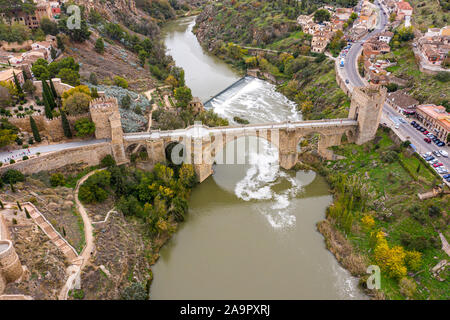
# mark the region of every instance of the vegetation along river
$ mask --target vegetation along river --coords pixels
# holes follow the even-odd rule
[[[189,214],[179,230],[162,250],[160,258],[153,268],[154,278],[150,293],[151,299],[352,299],[365,298],[357,286],[357,280],[339,265],[331,253],[326,250],[323,236],[316,231],[316,223],[325,218],[325,208],[333,201],[326,182],[313,171],[288,172],[280,169],[277,163],[277,150],[265,141],[261,141],[260,153],[250,147],[246,155],[249,165],[215,165],[214,174],[193,190],[189,205]],[[192,90],[204,102],[241,78],[228,65],[204,52],[191,30],[195,23],[195,17],[178,19],[164,28],[165,43],[176,64],[185,69],[186,83]],[[222,116],[232,120],[235,115],[254,122],[301,120],[301,116],[296,113],[294,104],[276,91],[274,86],[261,80],[246,78],[207,104]],[[229,143],[224,150],[230,152],[234,145]],[[238,139],[237,144],[245,142]]]

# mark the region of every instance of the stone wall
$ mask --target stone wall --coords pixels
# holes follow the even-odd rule
[[[62,95],[62,93],[73,88],[75,88],[74,87],[64,83],[62,83],[61,79],[57,78],[52,78],[52,82],[58,95]],[[33,83],[36,88],[34,95],[39,96],[43,95],[42,94],[42,81],[38,80],[37,81],[33,81]],[[50,87],[50,83],[48,80],[47,82]]]
[[[336,81],[339,86],[344,93],[350,98],[351,98],[352,94],[350,90],[341,75],[340,72],[337,60],[335,64]]]
[[[33,42],[32,40],[28,40],[21,43],[15,42],[13,42],[9,43],[5,41],[0,41],[0,48],[6,51],[14,51],[27,50],[31,50],[31,45]]]
[[[35,121],[41,135],[47,135],[50,141],[60,141],[65,139],[64,132],[62,125],[62,122],[60,117],[52,119],[48,119],[43,115],[37,115],[32,117]],[[8,119],[10,123],[16,126],[22,131],[32,133],[29,117],[21,118],[12,117]],[[74,125],[77,120],[83,118],[87,118],[91,119],[90,113],[80,114],[82,115],[71,116],[67,116],[70,125],[73,133],[74,131]]]
[[[45,171],[54,170],[69,164],[78,163],[84,163],[90,166],[98,165],[102,159],[107,155],[112,155],[111,143],[107,142],[72,148],[46,154],[41,155],[37,157],[25,161],[21,161],[7,166],[0,167],[0,174],[9,169],[13,169],[18,170],[25,174],[30,174]]]

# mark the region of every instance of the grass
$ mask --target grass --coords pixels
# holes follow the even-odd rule
[[[82,218],[78,211],[74,208],[72,210],[73,215],[77,217],[77,224],[80,231],[81,237],[81,238],[76,247],[77,248],[75,248],[78,254],[82,254],[81,253],[86,243],[84,228],[84,223]]]
[[[75,188],[78,181],[79,180],[84,176],[90,172],[95,170],[99,168],[99,166],[91,166],[84,169],[75,175],[70,176],[66,177],[65,186],[65,187],[73,189]]]
[[[428,211],[431,206],[437,206],[443,214],[450,205],[450,196],[438,197],[421,201],[417,196],[418,193],[429,191],[437,180],[430,168],[426,166],[415,156],[405,152],[390,139],[388,132],[379,129],[375,140],[364,145],[346,144],[333,148],[336,154],[343,155],[345,159],[334,161],[330,161],[325,164],[325,173],[328,178],[336,174],[363,177],[364,184],[368,187],[369,201],[368,210],[375,217],[376,228],[384,231],[387,235],[387,239],[390,246],[400,245],[406,248],[408,244],[403,242],[406,234],[418,239],[425,239],[426,244],[416,243],[413,247],[422,252],[422,266],[413,278],[417,285],[417,290],[414,299],[447,299],[450,295],[450,287],[446,281],[442,282],[433,277],[430,271],[440,260],[449,258],[441,248],[441,244],[436,230],[440,230],[446,236],[450,235],[450,230],[448,217],[442,214],[438,216],[430,216]],[[363,253],[370,261],[372,252],[369,242],[369,233],[362,230],[361,220],[362,214],[355,211],[352,230],[347,237],[354,247],[353,251]],[[406,299],[401,293],[398,281],[388,277],[382,271],[381,278],[381,287],[386,299]],[[396,152],[399,158],[394,161],[386,162],[383,154],[392,151]],[[447,279],[449,275],[448,270],[440,275],[443,279]],[[417,175],[418,181],[413,178],[408,171],[412,172]],[[391,216],[384,216],[385,209],[390,212]],[[406,169],[400,165],[400,160],[405,164]]]

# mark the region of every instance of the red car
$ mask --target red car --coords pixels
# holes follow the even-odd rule
[[[428,143],[431,143],[431,139],[429,138],[424,138],[424,141]]]
[[[430,132],[426,130],[422,133],[425,135],[429,133]]]
[[[432,165],[434,166],[433,167],[437,168],[438,167],[443,166],[443,163],[436,163]]]

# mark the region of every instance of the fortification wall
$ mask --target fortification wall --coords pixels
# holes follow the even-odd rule
[[[117,99],[112,97],[101,97],[91,101],[89,108],[92,120],[96,124],[95,133],[95,137],[98,139],[111,139],[112,137],[111,126],[110,121],[110,117],[114,115],[118,116],[120,122],[120,116]],[[122,128],[119,129],[122,130]]]
[[[54,170],[69,164],[78,163],[84,163],[90,166],[97,165],[100,163],[101,159],[108,155],[112,155],[112,150],[109,142],[105,142],[96,144],[67,149],[38,156],[25,161],[21,161],[7,166],[0,167],[0,174],[9,169],[13,169],[18,170],[25,174],[30,174],[42,171]]]
[[[0,48],[6,51],[14,51],[27,50],[31,50],[31,45],[33,42],[32,40],[28,40],[21,43],[15,42],[8,43],[7,41],[0,41]]]
[[[336,81],[339,86],[350,99],[352,97],[352,93],[345,82],[345,80],[343,79],[338,66],[338,64],[336,61],[335,65]]]
[[[55,89],[58,94],[58,95],[62,95],[62,93],[73,88],[75,88],[74,87],[64,83],[62,83],[61,79],[57,78],[53,78],[52,81],[53,84]],[[39,80],[33,81],[33,83],[36,88],[35,94],[33,95],[40,96],[42,95],[42,81]],[[50,87],[50,83],[48,80],[47,82]]]
[[[65,139],[64,132],[62,125],[62,122],[60,117],[52,119],[48,119],[43,115],[32,116],[42,136],[43,135],[47,135],[51,141],[59,141]],[[32,132],[29,117],[21,118],[11,117],[13,118],[9,118],[9,122],[20,128],[21,131]],[[74,131],[74,125],[77,120],[83,118],[87,118],[91,119],[90,113],[80,114],[82,115],[71,116],[67,116],[70,125],[73,133]]]

